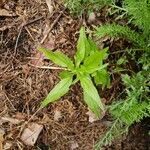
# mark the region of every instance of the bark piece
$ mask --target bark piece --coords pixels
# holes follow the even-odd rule
[[[40,125],[36,123],[30,123],[27,128],[25,128],[21,136],[21,140],[23,141],[25,145],[31,146],[35,146],[34,145],[36,142],[39,135],[43,128],[43,125]]]

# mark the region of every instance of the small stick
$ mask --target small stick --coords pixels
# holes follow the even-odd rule
[[[25,26],[23,25],[22,24],[19,30],[19,33],[16,40],[14,51],[14,57],[16,55],[17,51],[18,42],[23,28]]]
[[[23,25],[25,26],[29,25],[40,20],[44,18],[42,15],[41,17],[37,18],[26,23]]]
[[[40,17],[31,21],[27,23],[23,23],[20,28],[19,31],[19,33],[16,40],[14,51],[14,57],[16,55],[17,51],[18,42],[23,28],[24,27],[31,24],[44,18],[43,16],[41,17]]]
[[[127,52],[128,50],[119,50],[119,51],[116,51],[109,54],[118,54],[119,53]],[[144,51],[144,49],[131,49],[131,51]],[[130,50],[130,49],[129,49]]]
[[[35,40],[29,30],[28,27],[25,27],[26,30],[33,41],[35,42]]]
[[[43,38],[40,43],[41,44],[43,44],[46,39],[48,36],[48,35],[53,28],[56,24],[62,15],[64,13],[65,9],[62,11],[61,12],[59,15],[52,24],[48,30],[47,33]]]
[[[45,69],[58,70],[68,70],[70,69],[58,67],[50,66],[40,66],[29,64],[31,66],[38,68]]]
[[[15,111],[16,109],[9,98],[8,97],[6,93],[4,91],[4,94],[6,98],[10,104],[13,108]]]

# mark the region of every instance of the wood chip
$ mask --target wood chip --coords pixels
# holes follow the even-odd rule
[[[50,15],[51,13],[52,15],[53,10],[52,1],[50,0],[46,0],[46,3],[48,7]]]
[[[16,16],[16,14],[9,11],[5,9],[0,9],[0,16],[5,16],[9,17]]]
[[[31,146],[35,146],[34,145],[36,142],[39,135],[43,128],[43,125],[40,125],[36,123],[30,123],[27,128],[25,128],[21,136],[21,139],[25,145]]]

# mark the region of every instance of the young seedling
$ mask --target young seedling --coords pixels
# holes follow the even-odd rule
[[[41,105],[43,107],[47,106],[48,104],[53,102],[57,100],[68,92],[71,85],[76,83],[76,82],[80,81],[81,86],[83,89],[84,100],[90,110],[98,117],[100,117],[100,115],[105,109],[105,107],[101,100],[97,90],[92,81],[92,77],[93,78],[96,85],[100,84],[104,87],[109,85],[109,76],[106,69],[107,64],[103,64],[103,60],[106,59],[107,55],[107,49],[99,50],[96,45],[92,40],[87,38],[85,32],[85,28],[82,27],[80,31],[79,40],[78,38],[77,47],[77,51],[74,57],[74,62],[68,57],[59,51],[51,52],[53,51],[43,48],[39,48],[39,51],[43,52],[45,56],[53,62],[58,65],[64,69],[60,74],[61,81],[55,86],[44,100]]]

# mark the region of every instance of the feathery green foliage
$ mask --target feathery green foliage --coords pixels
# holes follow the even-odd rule
[[[124,84],[126,87],[126,98],[124,101],[123,99],[117,102],[116,102],[109,106],[109,111],[112,116],[114,119],[114,120],[111,126],[106,133],[102,136],[100,141],[96,144],[95,149],[98,150],[103,146],[109,145],[111,144],[113,140],[118,138],[123,134],[127,133],[128,132],[128,128],[134,123],[136,122],[140,122],[143,118],[148,117],[150,116],[150,99],[148,96],[148,94],[150,91],[149,87],[150,83],[149,78],[148,78],[141,73],[143,72],[139,72],[139,73],[131,78],[127,75],[124,75],[122,79],[123,79]]]
[[[106,5],[111,3],[113,1],[111,0],[64,0],[65,4],[65,6],[69,9],[72,14],[81,15],[84,11],[88,11],[88,12],[99,9]]]
[[[150,0],[124,0],[124,7],[128,13],[129,16],[130,14],[133,24],[134,24],[139,27],[139,28],[143,30],[144,34],[144,35],[148,35],[149,37],[150,31],[149,25],[150,23]]]
[[[124,0],[123,3],[123,10],[127,12],[128,16],[128,18],[130,18],[132,24],[138,27],[140,31],[139,32],[139,33],[133,30],[126,26],[122,26],[117,24],[108,24],[97,28],[96,35],[100,37],[107,35],[111,36],[112,37],[121,37],[125,38],[129,40],[135,44],[137,43],[140,48],[148,49],[147,48],[150,43],[150,30],[149,26],[150,22],[150,0],[141,0],[143,1],[135,0]],[[112,6],[115,5],[114,2]]]
[[[132,27],[137,27],[136,31],[131,29],[126,25],[123,26],[115,23],[111,24],[107,24],[97,28],[96,32],[96,36],[101,37],[106,36],[106,35],[114,38],[119,37],[126,39],[132,43],[133,43],[132,47],[136,49],[141,49],[140,55],[133,51],[129,54],[134,58],[135,54],[137,59],[135,60],[137,64],[141,70],[135,75],[131,77],[127,75],[122,76],[123,82],[126,88],[126,97],[119,100],[109,106],[109,111],[112,116],[114,120],[111,126],[101,139],[96,145],[96,149],[100,149],[102,146],[110,144],[115,139],[119,137],[123,134],[128,132],[129,127],[136,122],[140,122],[144,117],[150,117],[150,97],[149,95],[150,91],[149,87],[150,83],[150,47],[150,30],[149,26],[150,22],[150,0],[124,0],[122,9],[119,7],[114,7],[122,10],[120,11],[125,11],[129,18],[132,25]]]
[[[91,111],[98,117],[100,117],[101,112],[105,111],[105,107],[101,100],[97,90],[92,81],[92,77],[94,77],[94,82],[97,84],[101,84],[104,86],[108,86],[109,84],[109,76],[106,69],[107,65],[103,63],[104,59],[108,58],[107,57],[107,51],[108,49],[99,50],[95,43],[90,39],[88,39],[85,33],[85,29],[82,27],[80,31],[80,35],[77,44],[77,51],[74,58],[74,62],[68,57],[59,51],[57,51],[53,52],[47,49],[43,48],[39,48],[39,51],[43,52],[45,56],[58,65],[62,67],[63,71],[60,74],[61,81],[54,87],[44,100],[41,105],[44,107],[48,105],[48,104],[57,100],[62,96],[66,94],[69,90],[70,86],[80,80],[81,86],[83,89],[84,100],[85,102],[88,106]],[[100,72],[104,72],[106,73],[102,76],[98,77],[99,73],[102,73]],[[73,78],[76,77],[75,79]]]
[[[96,35],[96,36],[101,37],[103,37],[107,35],[108,36],[116,38],[116,37],[120,37],[128,40],[132,42],[134,42],[132,43],[136,45],[134,46],[140,46],[142,48],[148,45],[146,44],[148,43],[146,43],[144,38],[138,33],[133,30],[132,30],[127,26],[123,26],[116,24],[112,23],[114,24],[107,24],[97,28]]]
[[[150,102],[148,96],[149,91],[150,93],[149,86],[150,82],[148,76],[143,75],[142,72],[139,72],[139,73],[131,78],[128,75],[124,75],[123,77],[123,81],[126,87],[126,95],[127,93],[126,100],[124,101],[122,100],[111,105],[110,107],[110,111],[112,115],[115,118],[120,118],[121,121],[125,124],[129,126],[133,124],[134,122],[138,122],[142,120],[144,117],[148,117],[150,115],[147,110],[148,110],[149,104]],[[120,113],[121,111],[121,115]]]

